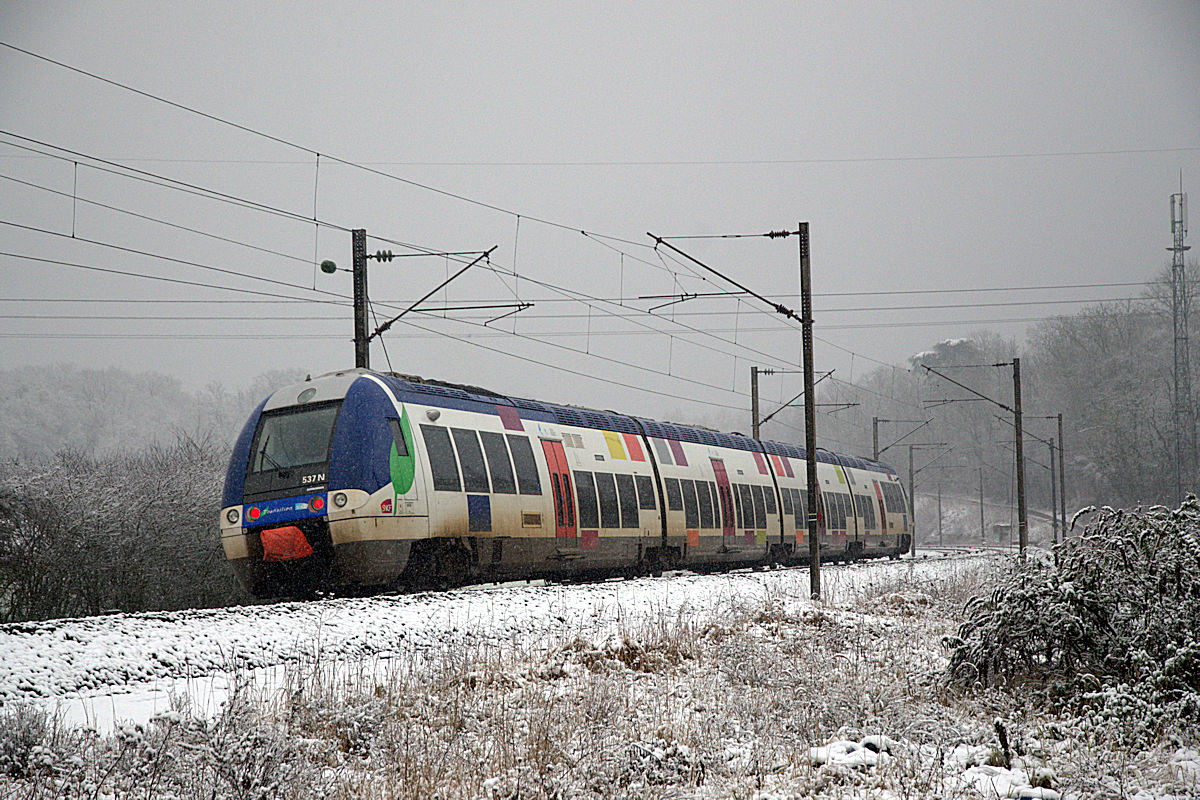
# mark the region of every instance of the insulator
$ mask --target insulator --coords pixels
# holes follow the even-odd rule
[[[393,260],[394,254],[389,249],[388,251],[380,250],[375,255],[375,260],[383,262],[385,261],[389,262]]]

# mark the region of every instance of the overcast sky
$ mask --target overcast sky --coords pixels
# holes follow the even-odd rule
[[[518,395],[703,422],[714,409],[747,407],[749,366],[797,366],[800,332],[750,299],[695,299],[647,312],[667,301],[639,298],[733,288],[654,249],[648,235],[742,234],[811,225],[818,367],[848,381],[946,339],[985,329],[1022,341],[1030,319],[1077,311],[1080,301],[1132,296],[1169,261],[1169,196],[1180,183],[1200,197],[1200,3],[427,3],[4,3],[0,7],[0,41],[233,123],[237,128],[0,46],[0,366],[72,362],[168,372],[196,387],[215,380],[233,388],[267,369],[296,367],[316,373],[353,365],[349,273],[318,274],[314,260],[350,267],[350,228],[367,228],[370,249],[457,251],[495,249],[489,265],[473,268],[420,307],[534,303],[522,313],[483,326],[512,307],[408,316],[372,347],[373,367],[480,384]],[[798,307],[796,240],[693,239],[673,243],[764,295]],[[429,291],[461,265],[436,256],[370,264],[370,288],[380,323]],[[789,374],[764,385],[766,397],[790,398],[800,378]]]

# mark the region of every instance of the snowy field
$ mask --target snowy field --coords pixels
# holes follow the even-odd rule
[[[1196,737],[1150,749],[1123,749],[1089,720],[1060,719],[994,690],[966,696],[946,691],[938,677],[946,662],[939,638],[954,631],[958,609],[997,566],[997,555],[933,556],[924,559],[823,567],[824,601],[810,601],[807,569],[663,577],[578,585],[503,585],[436,593],[199,611],[124,615],[0,627],[0,711],[35,705],[73,726],[95,729],[83,759],[37,749],[49,783],[0,780],[0,796],[210,796],[346,797],[742,797],[772,800],[794,797],[867,798],[1134,798],[1152,800],[1200,796],[1200,756]]]
[[[807,568],[701,576],[675,572],[662,579],[647,578],[574,585],[506,584],[436,593],[286,603],[232,608],[129,614],[0,625],[0,704],[34,700],[63,710],[70,722],[110,730],[115,722],[143,722],[168,707],[171,695],[185,693],[204,708],[220,701],[231,674],[251,673],[268,680],[273,670],[295,664],[336,661],[348,663],[429,657],[462,646],[511,645],[522,651],[576,638],[598,640],[684,613],[702,623],[775,596],[808,602],[809,580]],[[875,562],[851,566],[822,566],[823,587],[827,601],[834,604],[849,590],[910,573],[928,577],[954,568],[964,557],[933,555],[914,562]]]

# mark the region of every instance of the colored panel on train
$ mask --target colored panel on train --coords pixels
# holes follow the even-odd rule
[[[607,446],[610,457],[616,460],[627,460],[620,436],[616,432],[608,431],[604,431],[603,433]]]
[[[635,434],[626,433],[622,434],[631,461],[644,462],[646,459],[642,449],[641,443]]]
[[[672,439],[667,441],[676,465],[686,467],[688,464],[684,451],[680,442]]]
[[[286,526],[261,531],[260,537],[263,549],[263,560],[268,562],[298,560],[312,555],[314,551],[307,539],[299,528],[295,526]]]
[[[326,512],[324,493],[296,497],[282,498],[252,504],[245,507],[244,518],[247,525],[252,526],[275,524],[323,516]]]
[[[770,457],[775,470],[775,474],[779,477],[784,477],[786,474],[780,456],[771,453]]]
[[[390,456],[394,446],[392,433],[387,421],[387,416],[396,414],[394,406],[382,387],[372,379],[360,378],[352,384],[346,394],[334,429],[329,476],[329,490],[352,488],[372,493],[392,482]]]
[[[505,429],[516,431],[524,431],[523,424],[517,409],[511,406],[497,405],[495,407]]]
[[[404,407],[400,420],[400,427],[406,452],[402,456],[398,451],[398,444],[393,441],[389,459],[390,476],[393,488],[397,496],[403,495],[410,491],[415,479],[415,451],[412,431],[407,409]]]
[[[486,495],[479,495],[469,494],[467,498],[469,530],[473,532],[490,532],[492,528],[492,520],[490,504],[490,497]]]
[[[580,544],[582,549],[598,549],[599,530],[593,529],[586,529],[580,531],[580,535],[581,539]]]
[[[765,475],[769,475],[765,460],[761,452],[754,452],[753,455],[756,465],[760,474]]]

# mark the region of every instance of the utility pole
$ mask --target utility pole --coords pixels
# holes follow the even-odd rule
[[[353,300],[354,310],[354,332],[355,364],[356,368],[369,369],[369,336],[367,330],[367,278],[366,229],[355,229],[351,231],[352,237]]]
[[[819,598],[821,590],[820,577],[820,555],[817,528],[818,479],[817,475],[815,415],[816,401],[815,397],[812,296],[810,260],[809,224],[801,221],[798,225],[799,243],[799,264],[801,288],[801,312],[805,405],[805,435],[807,470],[808,510],[808,529],[810,568],[810,593],[813,598]]]
[[[872,423],[873,451],[873,460],[878,462],[879,454],[879,426],[880,418],[873,416]]]
[[[356,368],[370,369],[369,346],[371,339],[381,335],[400,319],[445,286],[482,260],[488,259],[497,246],[484,251],[467,251],[434,253],[426,252],[407,254],[415,257],[476,255],[476,257],[436,287],[396,316],[376,328],[374,332],[368,333],[368,303],[367,260],[373,258],[381,262],[390,262],[398,256],[389,250],[380,250],[373,254],[366,253],[366,229],[352,229],[351,233],[352,243],[352,264],[355,362]],[[532,305],[526,302],[517,304],[474,306],[480,308],[516,307],[511,313],[517,313]],[[320,268],[324,273],[332,275],[340,270],[334,261],[326,260],[321,263]]]
[[[758,378],[759,370],[757,366],[751,366],[750,371],[752,418],[752,438],[756,440],[760,440],[759,402],[758,383]]]
[[[1187,313],[1190,302],[1186,282],[1184,252],[1190,248],[1183,243],[1187,232],[1187,196],[1182,190],[1182,176],[1180,176],[1180,192],[1170,196],[1173,247],[1167,248],[1172,254],[1172,312],[1174,332],[1174,393],[1173,402],[1175,437],[1175,478],[1177,502],[1182,502],[1186,487],[1194,486],[1196,437],[1191,396]]]
[[[1057,546],[1058,542],[1059,523],[1057,493],[1057,476],[1055,472],[1055,450],[1054,437],[1051,436],[1049,445],[1050,457],[1050,478],[1052,501],[1052,541],[1053,545]]]
[[[915,446],[909,443],[908,448],[908,474],[910,513],[910,519],[912,523],[912,539],[910,545],[910,555],[915,558],[916,552],[916,527],[915,504],[915,491],[914,452]]]
[[[1063,433],[1063,416],[1060,412],[1057,416],[1059,451],[1059,461],[1058,465],[1059,473],[1059,496],[1062,524],[1062,533],[1065,540],[1067,534],[1066,523],[1066,497],[1064,471],[1065,459],[1065,452],[1064,447],[1065,441]]]
[[[1019,358],[1014,357],[1012,364],[1013,368],[1015,436],[1017,494],[1018,516],[1018,541],[1020,558],[1024,561],[1027,542],[1028,526],[1025,490],[1025,475],[1023,449],[1023,427],[1021,397],[1020,362]]]
[[[768,306],[777,313],[801,323],[802,333],[805,409],[805,435],[807,462],[807,484],[809,500],[808,529],[810,561],[810,589],[813,599],[820,598],[820,572],[819,543],[817,537],[817,510],[818,494],[815,419],[816,404],[814,387],[812,293],[811,288],[809,223],[801,221],[795,231],[775,231],[754,235],[772,239],[797,236],[799,241],[798,252],[801,289],[801,315],[777,302],[772,301],[728,276],[721,273],[660,237],[648,232],[656,247],[663,246],[680,255]]]
[[[984,482],[983,467],[979,467],[979,509],[980,521],[981,543],[986,543],[984,496]]]
[[[943,516],[942,501],[942,487],[939,482],[938,489],[938,525],[939,547],[943,545]]]

